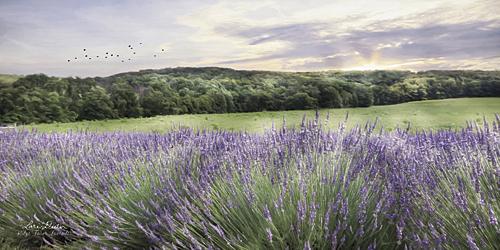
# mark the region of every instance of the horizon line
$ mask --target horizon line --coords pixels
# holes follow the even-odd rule
[[[123,74],[132,73],[139,73],[143,71],[155,71],[169,69],[219,69],[239,71],[250,72],[264,72],[287,73],[309,73],[332,72],[375,72],[379,71],[394,72],[406,72],[417,73],[437,71],[443,72],[444,71],[454,71],[473,72],[477,71],[488,72],[495,72],[500,71],[500,69],[487,70],[477,69],[431,69],[423,70],[401,69],[366,69],[362,70],[348,69],[328,69],[306,70],[276,70],[254,69],[243,69],[227,67],[213,66],[177,66],[173,67],[153,68],[148,68],[131,71],[127,71],[106,75],[95,75],[91,76],[73,75],[68,75],[64,76],[60,75],[50,75],[46,73],[42,72],[36,72],[27,74],[23,74],[7,73],[0,72],[0,75],[9,76],[23,76],[43,74],[52,77],[67,78],[71,77],[76,78],[103,78],[110,77]]]

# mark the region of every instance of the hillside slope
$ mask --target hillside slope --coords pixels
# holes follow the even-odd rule
[[[327,113],[331,113],[329,127],[334,128],[349,112],[348,127],[357,124],[363,124],[368,121],[374,121],[378,116],[380,125],[388,129],[393,129],[397,127],[406,127],[410,123],[413,129],[457,128],[464,127],[466,121],[475,121],[481,123],[484,115],[487,120],[492,121],[495,114],[500,113],[500,98],[461,98],[457,99],[434,100],[411,102],[402,104],[382,106],[374,106],[366,108],[324,109],[320,111],[321,118],[325,118]],[[105,131],[141,131],[146,132],[157,131],[164,132],[176,127],[183,126],[204,129],[221,129],[238,131],[261,132],[272,127],[273,121],[276,127],[281,127],[283,116],[288,126],[298,126],[304,114],[310,118],[314,117],[316,111],[308,110],[299,110],[295,111],[261,112],[223,114],[174,115],[160,116],[147,118],[121,119],[101,121],[31,125],[26,128],[34,128],[40,131],[57,131],[78,130]]]
[[[23,76],[7,74],[0,74],[0,84],[10,84],[16,81],[17,80]]]

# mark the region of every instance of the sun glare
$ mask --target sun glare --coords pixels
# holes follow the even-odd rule
[[[357,70],[361,71],[370,70],[374,70],[383,69],[384,67],[384,66],[376,64],[370,63],[372,64],[366,64],[353,67],[346,69],[349,70]]]
[[[357,71],[374,70],[379,70],[387,68],[387,65],[381,64],[382,58],[381,54],[378,50],[374,50],[369,57],[363,57],[362,55],[358,55],[355,66],[347,67],[344,69],[348,71],[353,70]]]

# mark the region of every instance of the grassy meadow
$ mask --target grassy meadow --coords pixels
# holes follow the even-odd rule
[[[0,74],[0,83],[3,83],[10,84],[14,82],[20,78],[22,77],[18,75],[2,74]]]
[[[456,98],[458,99],[431,100],[412,102],[401,104],[361,108],[325,109],[319,111],[322,118],[328,113],[330,114],[330,127],[336,127],[339,121],[343,120],[348,112],[349,116],[347,127],[351,127],[357,124],[363,124],[368,121],[373,121],[379,117],[379,124],[389,131],[399,127],[407,127],[409,123],[413,129],[435,129],[458,128],[464,127],[466,121],[482,122],[483,116],[490,120],[494,119],[494,113],[500,113],[500,98]],[[122,119],[99,121],[90,121],[67,123],[41,124],[25,126],[29,129],[33,128],[45,132],[62,132],[70,130],[111,131],[138,131],[143,132],[154,131],[163,132],[179,126],[203,129],[220,129],[234,131],[262,132],[271,127],[273,122],[280,128],[284,117],[288,127],[298,126],[304,115],[310,118],[314,118],[315,110],[296,110],[292,111],[255,112],[247,113],[211,114],[177,115],[160,116],[148,118]]]

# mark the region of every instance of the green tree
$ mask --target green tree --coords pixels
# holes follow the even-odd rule
[[[85,96],[87,96],[91,89],[97,86],[97,84],[95,80],[88,78],[84,79],[78,78],[67,78],[68,83],[65,97],[66,96],[68,99],[68,108],[77,114],[81,113],[81,109],[83,105],[83,100]],[[78,121],[82,119],[80,115],[78,115],[77,117]]]
[[[142,110],[139,103],[139,99],[137,94],[131,86],[126,83],[120,83],[115,84],[111,87],[110,94],[111,99],[116,110],[118,117],[141,117]]]
[[[177,106],[176,99],[171,96],[169,92],[155,89],[149,86],[144,92],[144,94],[141,99],[141,104],[143,111],[144,116],[153,116],[160,115],[177,114],[179,111],[175,109]]]
[[[368,107],[372,105],[373,103],[373,94],[372,89],[366,86],[362,85],[355,85],[354,90],[357,97],[357,105],[355,106],[364,107]]]
[[[33,75],[28,75],[24,77],[19,79],[15,82],[13,83],[13,87],[17,88],[22,86],[28,89],[34,88],[37,87],[44,87],[45,85],[50,79],[49,77],[43,74],[31,74]]]
[[[100,120],[104,119],[115,118],[116,114],[113,108],[113,103],[109,95],[104,88],[97,86],[91,88],[82,99],[82,104],[79,116],[80,120]]]
[[[338,91],[333,85],[333,84],[328,83],[324,83],[320,85],[320,91],[319,98],[318,103],[319,101],[319,106],[323,108],[341,108],[342,106],[342,99]]]
[[[317,108],[317,100],[311,97],[306,93],[296,93],[286,99],[285,104],[287,109],[295,110],[298,109],[310,109]]]

